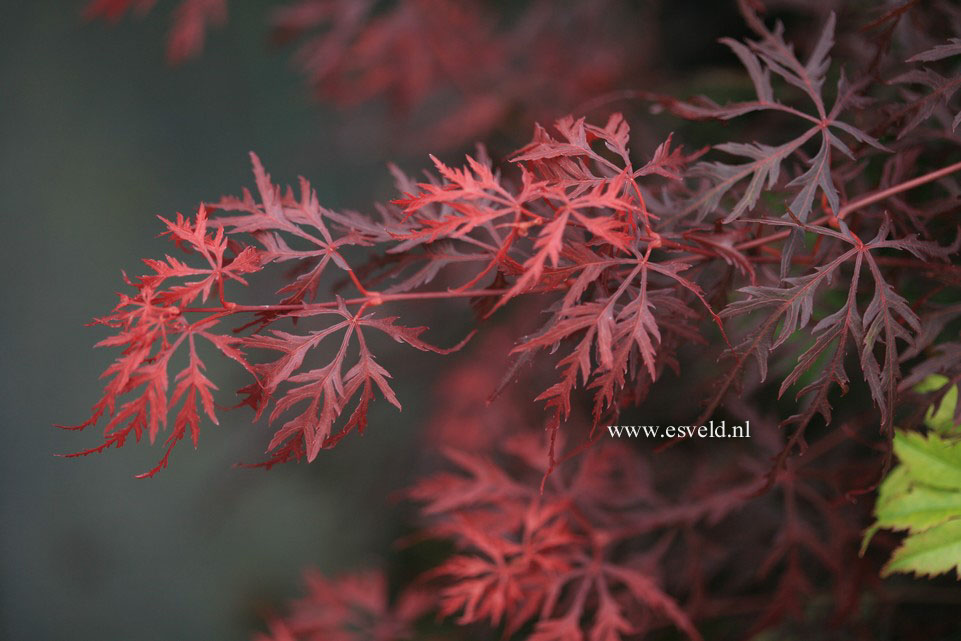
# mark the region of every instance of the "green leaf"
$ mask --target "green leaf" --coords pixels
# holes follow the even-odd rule
[[[933,576],[954,570],[961,578],[961,519],[953,519],[919,534],[909,535],[895,552],[889,562],[882,571],[882,576],[887,576],[895,572],[908,573],[912,572],[919,576]]]
[[[865,532],[861,548],[862,556],[876,532],[881,529],[904,531],[908,533],[880,574],[885,577],[893,573],[914,573],[919,576],[932,576],[955,571],[961,579],[961,439],[944,437],[933,431],[927,435],[897,430],[894,439],[894,451],[899,461],[881,484],[874,510],[875,521]],[[921,384],[929,387],[925,391],[939,390],[946,383],[928,378]]]
[[[961,518],[961,492],[932,488],[924,486],[916,486],[887,505],[876,507],[877,526],[885,529],[906,530],[913,532],[921,532],[953,518]]]
[[[942,434],[950,434],[957,435],[961,434],[961,425],[957,424],[954,418],[958,400],[958,387],[954,386],[944,394],[937,408],[933,405],[928,408],[924,419],[925,425],[929,428]],[[927,393],[939,390],[951,380],[942,375],[933,374],[926,377],[913,388],[917,393]]]
[[[923,379],[923,380],[914,387],[914,390],[919,393],[925,393],[938,390],[948,383],[949,379],[943,375],[937,374],[931,374]]]
[[[958,400],[958,387],[954,386],[944,395],[937,409],[933,406],[929,407],[924,420],[926,425],[930,428],[942,434],[956,434],[961,433],[961,425],[956,424],[954,418]]]
[[[888,527],[892,529],[904,529],[880,524],[880,515],[886,511],[890,511],[896,507],[911,487],[911,480],[905,467],[899,465],[893,468],[881,484],[875,506],[875,513],[878,517],[878,521],[866,530],[862,543],[859,554],[863,556],[873,536],[883,527]]]
[[[927,438],[916,432],[899,432],[895,434],[894,447],[895,453],[906,468],[913,481],[939,488],[961,490],[961,441],[946,441],[936,434],[929,434]]]

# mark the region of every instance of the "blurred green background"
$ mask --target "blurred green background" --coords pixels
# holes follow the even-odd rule
[[[231,3],[230,28],[214,31],[202,58],[171,70],[162,59],[168,7],[143,21],[127,20],[117,27],[82,21],[83,1],[6,1],[0,24],[0,178],[3,309],[0,332],[2,444],[0,462],[0,638],[10,641],[81,640],[192,640],[247,639],[263,607],[300,593],[300,568],[309,564],[330,572],[374,561],[395,536],[386,496],[408,472],[404,428],[396,414],[361,439],[349,439],[317,465],[289,465],[267,473],[232,469],[233,462],[258,460],[270,434],[239,411],[225,416],[220,428],[203,429],[198,452],[185,443],[174,451],[172,469],[151,480],[135,480],[133,475],[149,468],[163,451],[137,444],[86,459],[66,460],[53,456],[98,444],[96,428],[82,434],[59,431],[52,424],[81,422],[101,389],[97,377],[113,355],[90,347],[106,333],[83,325],[112,306],[122,285],[121,269],[141,274],[141,259],[170,250],[155,216],[194,211],[198,203],[253,185],[246,152],[256,150],[277,182],[294,183],[299,172],[310,178],[327,206],[365,206],[390,192],[386,160],[399,158],[375,117],[355,120],[312,104],[285,51],[272,51],[265,41],[265,6],[261,3]],[[229,394],[236,371],[214,369],[211,376]],[[404,409],[405,421],[418,417],[416,397]]]

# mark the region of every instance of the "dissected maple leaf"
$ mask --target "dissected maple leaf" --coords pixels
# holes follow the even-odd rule
[[[334,213],[320,206],[307,181],[301,181],[300,199],[274,186],[256,155],[251,155],[260,201],[246,191],[242,198],[224,198],[214,206],[223,213],[211,222],[203,205],[193,221],[178,214],[176,221],[164,220],[169,238],[184,251],[201,256],[206,265],[199,267],[174,257],[144,261],[152,272],[127,282],[137,290],[136,295],[122,295],[113,313],[96,321],[118,331],[98,345],[123,348],[123,352],[103,375],[111,378],[88,420],[70,428],[82,430],[97,423],[105,413],[111,417],[105,428],[103,444],[68,456],[78,456],[122,446],[131,434],[139,441],[145,432],[153,443],[174,407],[181,402],[162,460],[144,476],[151,476],[166,466],[173,447],[188,433],[197,445],[201,412],[217,424],[212,392],[218,388],[203,374],[204,364],[197,351],[196,339],[201,337],[252,375],[254,381],[239,391],[259,417],[270,406],[270,422],[297,408],[274,435],[267,449],[272,454],[263,466],[303,457],[313,461],[321,448],[332,446],[352,430],[364,431],[369,406],[378,393],[400,410],[400,403],[389,383],[390,373],[374,358],[364,330],[374,330],[418,350],[445,353],[459,349],[462,343],[449,350],[435,347],[418,337],[428,328],[397,325],[397,317],[380,317],[365,310],[382,302],[380,295],[363,289],[341,252],[345,246],[367,246],[377,238],[355,215]],[[231,281],[247,286],[246,276],[271,264],[290,261],[313,262],[311,268],[277,293],[285,296],[275,305],[240,305],[229,298],[226,288]],[[314,305],[321,277],[330,263],[351,276],[364,295],[353,312],[342,298]],[[283,319],[333,319],[325,328],[298,334],[267,328]],[[308,357],[326,338],[338,336],[341,344],[330,361],[315,368]],[[258,327],[245,336],[222,334],[227,316],[252,313],[257,319],[238,328]],[[176,376],[173,396],[168,400],[169,364],[182,345],[188,345],[188,366]],[[283,355],[270,363],[254,363],[247,355],[250,350],[278,351]],[[334,433],[334,423],[353,405],[340,430]],[[216,297],[218,307],[196,307]],[[249,237],[261,247],[244,244]],[[356,356],[348,352],[355,344]]]
[[[844,367],[849,340],[859,351],[862,372],[882,416],[882,430],[891,431],[900,372],[898,341],[910,343],[921,327],[917,315],[887,281],[873,252],[888,249],[901,250],[926,259],[944,259],[959,248],[957,241],[949,248],[915,238],[889,239],[890,221],[886,218],[872,241],[864,243],[844,226],[842,232],[818,226],[768,220],[767,224],[799,227],[822,236],[832,238],[850,247],[804,276],[786,279],[786,287],[754,286],[741,289],[747,297],[729,305],[721,314],[726,317],[743,316],[761,309],[774,309],[732,352],[736,362],[710,404],[714,408],[733,383],[747,360],[753,356],[757,363],[761,380],[766,379],[768,355],[809,324],[814,316],[814,301],[819,289],[829,284],[843,265],[854,263],[843,306],[819,319],[811,331],[815,342],[799,356],[797,364],[780,386],[780,396],[807,372],[818,366],[819,374],[797,392],[797,398],[808,396],[807,405],[782,423],[797,425],[796,437],[799,442],[808,423],[818,412],[828,424],[832,419],[828,395],[834,383],[847,392],[849,379]],[[859,310],[857,295],[864,265],[874,280],[874,293],[863,313]],[[880,361],[876,358],[877,345],[883,345],[883,356]]]
[[[274,435],[267,449],[277,454],[264,464],[268,465],[305,455],[308,461],[314,460],[322,447],[332,446],[355,428],[362,433],[366,425],[367,410],[377,390],[390,403],[400,410],[401,406],[388,381],[390,375],[375,359],[369,348],[364,332],[365,328],[378,330],[400,343],[404,343],[422,351],[446,353],[459,349],[460,345],[448,350],[435,347],[418,338],[427,327],[408,328],[394,324],[396,317],[377,318],[372,314],[361,315],[350,313],[341,299],[337,309],[289,313],[298,316],[330,315],[341,319],[322,330],[303,335],[296,335],[276,330],[267,335],[260,334],[244,339],[241,343],[248,348],[282,352],[283,356],[272,362],[253,366],[262,393],[260,404],[255,407],[258,417],[273,397],[278,396],[270,415],[271,422],[302,403],[306,403],[301,412],[286,422]],[[342,332],[334,358],[321,367],[305,370],[301,368],[310,351],[318,347],[323,340]],[[340,432],[333,434],[333,425],[356,396],[354,409]],[[348,358],[348,349],[352,338],[356,338],[358,352],[356,361],[351,364]],[[282,394],[277,393],[283,383],[295,384]]]
[[[193,222],[179,214],[175,222],[163,219],[169,236],[184,249],[200,255],[207,264],[196,268],[168,255],[165,261],[145,260],[152,272],[135,280],[125,279],[137,292],[133,295],[120,294],[120,301],[110,314],[94,322],[116,330],[116,334],[101,341],[98,346],[123,348],[122,354],[102,374],[110,379],[87,421],[67,428],[81,430],[96,424],[105,414],[109,416],[102,445],[66,456],[80,456],[123,445],[131,433],[138,442],[145,433],[154,442],[169,413],[179,401],[184,400],[168,438],[166,452],[158,464],[143,476],[151,476],[166,466],[172,449],[190,429],[191,438],[196,448],[199,431],[198,399],[206,416],[216,423],[212,392],[216,387],[202,372],[204,365],[197,352],[196,338],[203,338],[228,357],[246,364],[235,339],[217,336],[214,332],[224,314],[213,314],[195,321],[189,321],[184,312],[194,303],[207,301],[215,291],[221,303],[226,306],[225,287],[231,281],[246,285],[245,276],[262,268],[259,252],[251,246],[242,247],[232,258],[228,254],[228,242],[222,227],[210,229],[205,206],[201,206]],[[173,397],[167,400],[170,361],[184,342],[189,346],[188,366],[177,375]]]
[[[842,70],[834,103],[829,107],[821,94],[830,64],[829,54],[834,42],[835,14],[831,13],[806,62],[801,62],[794,52],[793,46],[784,39],[784,26],[778,22],[772,31],[757,19],[753,24],[761,37],[759,41],[748,41],[746,45],[725,37],[722,42],[731,48],[749,72],[758,100],[720,106],[705,98],[673,108],[674,112],[686,118],[711,118],[725,120],[760,111],[780,112],[807,122],[805,131],[790,141],[777,144],[731,142],[713,146],[718,151],[750,160],[745,163],[734,164],[717,161],[704,161],[692,168],[691,175],[706,178],[710,185],[696,191],[684,208],[683,213],[695,213],[699,220],[719,209],[723,199],[730,193],[736,194],[736,202],[722,217],[723,222],[729,223],[754,210],[762,193],[782,187],[782,166],[788,158],[800,155],[810,167],[783,183],[783,189],[794,194],[784,216],[792,215],[804,223],[809,219],[818,191],[822,193],[831,212],[840,211],[840,199],[832,172],[832,149],[853,158],[850,149],[837,134],[842,132],[857,141],[882,150],[887,149],[872,136],[840,118],[843,111],[855,100],[859,86],[848,83]],[[771,82],[772,74],[801,90],[814,108],[814,113],[805,112],[776,100]],[[793,233],[782,250],[781,275],[787,274],[791,259],[801,244],[800,233]],[[809,159],[803,154],[808,142],[819,138],[818,150]],[[735,188],[749,178],[748,186],[739,192]]]
[[[898,138],[903,138],[920,124],[932,116],[940,105],[947,106],[956,92],[961,88],[961,71],[948,76],[944,76],[927,67],[908,71],[893,78],[890,82],[904,84],[916,84],[925,86],[931,90],[928,94],[915,100],[904,110],[904,115],[911,115],[898,134]],[[951,38],[948,43],[939,45],[908,58],[908,63],[937,61],[956,56],[961,55],[961,38]],[[961,109],[953,117],[950,124],[951,131],[955,131],[961,122]]]
[[[453,539],[459,552],[430,572],[428,578],[442,581],[440,613],[446,616],[457,614],[459,624],[486,620],[495,625],[503,623],[508,636],[534,617],[536,638],[580,637],[589,631],[592,638],[619,639],[634,636],[665,620],[695,640],[701,638],[683,607],[665,591],[657,577],[650,574],[638,551],[623,559],[624,546],[641,532],[669,527],[704,517],[703,507],[690,507],[651,521],[660,502],[655,491],[630,473],[640,462],[626,450],[613,445],[593,448],[582,458],[574,472],[551,476],[542,494],[536,481],[545,468],[538,440],[518,437],[507,442],[503,449],[532,467],[516,477],[505,473],[495,462],[478,454],[448,450],[445,455],[461,470],[461,474],[442,474],[422,480],[409,491],[410,497],[423,503],[432,534]],[[727,499],[727,509],[718,502],[714,507],[716,519],[735,503]]]

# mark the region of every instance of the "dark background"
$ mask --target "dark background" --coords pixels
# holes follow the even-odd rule
[[[84,434],[59,431],[52,424],[82,421],[101,389],[97,377],[114,355],[91,348],[106,332],[83,325],[111,308],[122,285],[121,269],[141,274],[140,259],[170,251],[155,215],[192,214],[198,203],[253,186],[247,151],[256,150],[277,182],[293,183],[301,172],[310,178],[326,206],[365,206],[388,193],[387,158],[398,159],[397,151],[381,145],[390,135],[374,116],[360,122],[311,102],[285,51],[272,51],[265,41],[265,8],[261,3],[231,2],[229,27],[213,33],[203,57],[171,70],[162,59],[168,7],[144,20],[126,20],[116,27],[82,21],[83,2],[4,2],[0,22],[0,189],[2,284],[0,421],[0,638],[8,640],[194,640],[245,639],[259,623],[260,609],[299,593],[300,568],[310,564],[329,572],[375,561],[394,538],[386,496],[405,466],[405,424],[418,416],[417,397],[362,439],[350,439],[316,465],[290,465],[267,473],[230,468],[238,460],[258,460],[269,437],[268,428],[237,412],[225,415],[219,428],[204,425],[198,452],[183,442],[172,455],[172,469],[149,481],[131,478],[152,466],[163,451],[136,444],[84,459],[66,460],[53,456],[98,444],[97,427]],[[229,392],[233,371],[213,369],[210,377]]]

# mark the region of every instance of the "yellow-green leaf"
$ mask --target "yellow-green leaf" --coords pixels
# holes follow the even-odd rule
[[[908,473],[914,481],[940,488],[961,490],[961,441],[946,440],[935,434],[929,434],[927,438],[919,433],[898,431],[895,436],[894,445],[895,453],[904,466],[908,469]]]
[[[883,569],[882,576],[898,573],[914,573],[920,576],[931,576],[956,571],[961,579],[961,439],[944,437],[933,431],[926,436],[920,433],[897,430],[894,440],[894,451],[899,461],[881,484],[874,510],[875,522],[866,530],[861,548],[862,555],[876,532],[881,529],[907,531],[907,535]],[[938,381],[925,381],[931,386]]]
[[[921,486],[917,486],[886,505],[876,507],[877,525],[882,528],[915,532],[923,531],[953,518],[961,518],[961,492]]]
[[[953,519],[919,534],[909,535],[895,552],[889,562],[882,571],[882,577],[896,572],[907,573],[913,572],[919,576],[933,576],[954,570],[961,578],[961,519]]]

